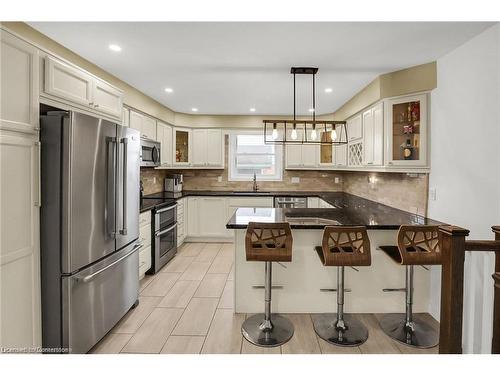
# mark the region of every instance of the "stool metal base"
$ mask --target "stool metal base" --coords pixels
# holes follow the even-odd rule
[[[380,324],[381,327],[384,332],[393,339],[411,347],[424,348],[430,348],[439,344],[439,333],[427,323],[418,317],[412,317],[412,322],[407,326],[406,321],[405,314],[387,314],[381,319]]]
[[[282,345],[290,340],[294,333],[294,328],[290,320],[278,314],[271,314],[271,320],[272,328],[270,329],[265,327],[265,323],[264,314],[257,314],[248,318],[243,322],[241,330],[243,337],[252,344],[263,347],[274,347]]]
[[[349,314],[345,314],[343,318],[344,323],[344,327],[339,325],[337,319],[337,314],[328,313],[326,314],[320,314],[314,317],[313,318],[314,329],[318,336],[330,343],[341,346],[350,346],[348,347],[358,346],[364,343],[368,337],[368,330],[360,321]]]

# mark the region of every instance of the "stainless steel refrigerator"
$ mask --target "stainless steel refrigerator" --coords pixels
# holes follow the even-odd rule
[[[90,350],[138,301],[138,246],[139,226],[140,135],[138,131],[101,119],[73,111],[47,111],[40,117],[42,202],[41,209],[42,322],[42,343],[44,348],[61,348],[60,352],[84,353]]]

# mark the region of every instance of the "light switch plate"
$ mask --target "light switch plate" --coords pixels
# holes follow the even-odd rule
[[[297,184],[300,183],[300,178],[298,177],[292,177],[291,179],[291,183]]]
[[[335,184],[341,183],[340,182],[340,178],[339,177],[335,177],[334,180]]]
[[[222,176],[218,176],[217,180],[218,182],[222,182]]]

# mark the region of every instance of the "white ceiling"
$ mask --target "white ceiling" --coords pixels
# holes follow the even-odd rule
[[[190,113],[192,107],[198,108],[200,114],[293,114],[293,84],[290,66],[318,66],[316,104],[318,114],[333,112],[363,87],[380,74],[432,61],[452,50],[487,28],[491,23],[416,22],[394,23],[212,23],[160,22],[156,23],[114,22],[95,23],[63,22],[31,22],[31,26],[145,93],[175,111]],[[304,114],[311,106],[311,90],[310,77],[297,76],[298,111]],[[122,51],[118,53],[110,51],[107,46],[112,43],[122,46]],[[174,92],[168,95],[164,90],[165,86],[173,88]],[[330,86],[334,91],[328,95],[323,91]],[[248,112],[251,107],[256,108],[256,113]]]

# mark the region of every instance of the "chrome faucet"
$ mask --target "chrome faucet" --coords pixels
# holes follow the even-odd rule
[[[253,180],[253,190],[254,192],[258,191],[259,187],[258,186],[256,177],[256,173],[254,171]]]

